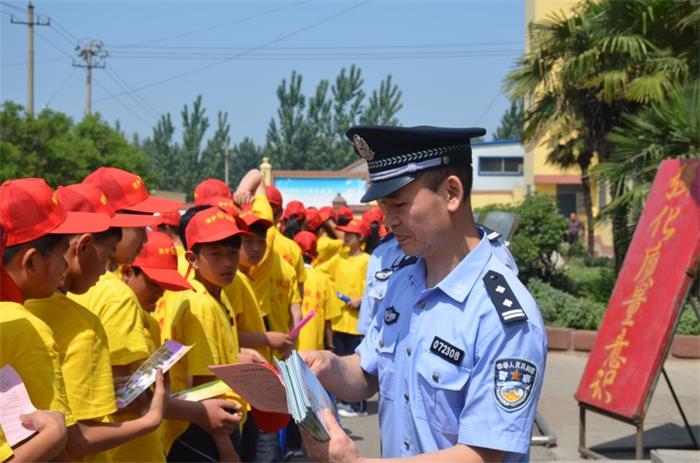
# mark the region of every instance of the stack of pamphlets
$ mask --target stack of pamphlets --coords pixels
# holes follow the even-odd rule
[[[295,422],[311,434],[316,439],[323,442],[330,440],[324,423],[319,416],[320,409],[328,409],[335,414],[335,406],[328,394],[315,376],[294,349],[285,361],[275,361],[277,368],[266,363],[251,363],[209,366],[211,371],[250,404],[254,409],[252,414],[255,418],[255,410],[270,413],[291,415]]]
[[[330,439],[325,425],[317,413],[324,409],[328,409],[335,414],[335,406],[326,391],[313,373],[294,349],[285,361],[275,361],[285,386],[288,407],[294,421],[318,441],[324,442]]]
[[[25,427],[20,420],[20,415],[24,414],[27,415],[37,410],[31,401],[25,386],[16,370],[8,364],[0,370],[0,427],[2,430],[6,441],[10,446],[14,446],[35,433],[37,431]]]

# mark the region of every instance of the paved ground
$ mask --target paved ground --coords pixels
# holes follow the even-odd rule
[[[577,403],[573,396],[586,363],[587,355],[574,353],[549,353],[544,388],[538,410],[556,434],[558,442],[555,447],[532,446],[531,457],[533,461],[568,461],[582,460],[578,454],[579,416]],[[672,445],[687,445],[690,441],[666,383],[661,378],[652,399],[645,425],[645,444],[647,448],[646,459],[650,458],[648,449]],[[593,449],[612,459],[634,459],[634,427],[599,415],[587,413],[588,427],[587,442]],[[700,441],[700,361],[679,360],[671,358],[665,364],[666,369],[697,437]],[[345,419],[343,424],[358,445],[362,455],[368,457],[379,456],[379,431],[376,413],[377,403],[375,397],[370,403],[370,416],[361,418]],[[620,447],[628,451],[612,451]]]

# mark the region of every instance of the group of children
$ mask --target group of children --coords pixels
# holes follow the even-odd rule
[[[202,401],[182,400],[169,394],[216,381],[208,366],[244,362],[272,362],[273,357],[283,358],[292,350],[332,349],[340,355],[353,353],[361,338],[357,328],[370,252],[385,231],[380,210],[374,209],[357,220],[349,208],[306,208],[297,200],[284,205],[279,190],[265,185],[258,170],[249,171],[234,192],[221,180],[207,179],[194,189],[194,206],[182,212],[183,203],[150,195],[140,176],[117,168],[101,167],[86,177],[82,183],[51,189],[42,178],[9,180],[0,185],[0,368],[10,365],[20,377],[37,411],[20,417],[24,426],[37,432],[11,447],[0,430],[0,460],[183,461],[274,461],[280,457],[278,433],[256,422],[256,411],[232,390]],[[167,338],[192,348],[167,374],[157,373],[155,386],[125,408],[118,409],[115,392]],[[363,413],[362,404],[343,404],[340,411],[344,417]],[[292,425],[286,434],[290,448],[301,446]],[[291,331],[313,311],[314,315],[296,337]]]

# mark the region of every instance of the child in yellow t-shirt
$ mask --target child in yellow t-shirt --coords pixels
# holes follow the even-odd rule
[[[16,287],[15,296],[21,299],[39,299],[51,296],[59,286],[66,266],[64,256],[69,246],[68,235],[104,231],[109,227],[109,217],[68,213],[48,185],[41,179],[22,179],[4,182],[0,188],[0,222],[7,227],[6,239],[8,247],[4,248],[5,235],[3,226],[2,266],[3,280]],[[66,442],[65,425],[69,427],[70,439],[67,446],[71,456],[80,455],[79,428],[69,406],[59,359],[59,349],[48,326],[20,305],[7,302],[0,307],[0,366],[11,365],[24,382],[32,402],[40,409],[59,410],[65,416],[65,422],[55,414],[36,414],[37,422],[45,418],[48,432],[18,448],[15,457],[33,459],[50,459],[62,453]],[[4,447],[4,438],[0,447]]]
[[[359,310],[366,283],[365,277],[370,256],[362,251],[362,244],[369,233],[369,226],[361,220],[353,219],[346,225],[340,225],[336,228],[344,233],[344,242],[348,249],[348,254],[341,253],[319,267],[329,275],[334,283],[334,288],[337,294],[333,304],[340,309],[341,315],[333,319],[332,326],[334,334],[333,339],[333,347],[336,354],[341,356],[354,354],[356,348],[360,343],[362,338],[357,329]],[[341,403],[339,414],[344,417],[364,416],[367,414],[365,401],[358,403]]]
[[[234,312],[222,288],[232,283],[237,270],[241,240],[240,235],[248,233],[238,227],[235,218],[218,207],[209,207],[204,209],[194,208],[184,214],[181,220],[181,230],[185,230],[181,238],[187,249],[186,257],[195,274],[191,283],[193,290],[183,292],[171,320],[166,320],[164,335],[184,344],[193,346],[186,356],[171,369],[172,386],[175,391],[212,381],[216,377],[208,370],[209,365],[237,363],[239,348],[235,318],[230,315]],[[214,438],[194,422],[174,443],[168,458],[177,461],[193,461],[202,459],[202,453],[213,459],[238,459],[232,443],[238,438],[237,430],[225,439]],[[240,399],[232,396],[231,410],[243,412]],[[238,420],[242,418],[239,412],[235,414]]]
[[[311,321],[304,326],[299,335],[297,350],[323,350],[326,346],[332,346],[332,331],[331,320],[340,316],[340,309],[333,303],[336,296],[333,290],[333,284],[327,275],[311,267],[311,263],[316,255],[317,240],[315,235],[308,231],[303,231],[294,236],[294,240],[300,248],[306,262],[307,278],[304,288],[304,293],[302,301],[302,314],[305,318],[309,312],[313,310],[315,314]]]

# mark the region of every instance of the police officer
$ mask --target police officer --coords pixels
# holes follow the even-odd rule
[[[527,461],[533,422],[544,374],[547,347],[543,324],[537,305],[510,268],[497,257],[486,233],[479,233],[473,221],[470,200],[472,177],[470,138],[484,135],[484,129],[450,129],[424,126],[411,128],[360,126],[346,132],[358,154],[368,161],[370,185],[362,201],[377,200],[405,255],[418,257],[417,261],[396,271],[363,341],[353,356],[337,357],[328,352],[304,353],[304,359],[328,389],[345,400],[362,400],[380,392],[379,414],[383,457],[406,458],[426,454],[423,459],[450,461]],[[324,444],[304,435],[309,455],[316,460],[359,462],[358,450],[329,413],[323,415],[332,438]]]

